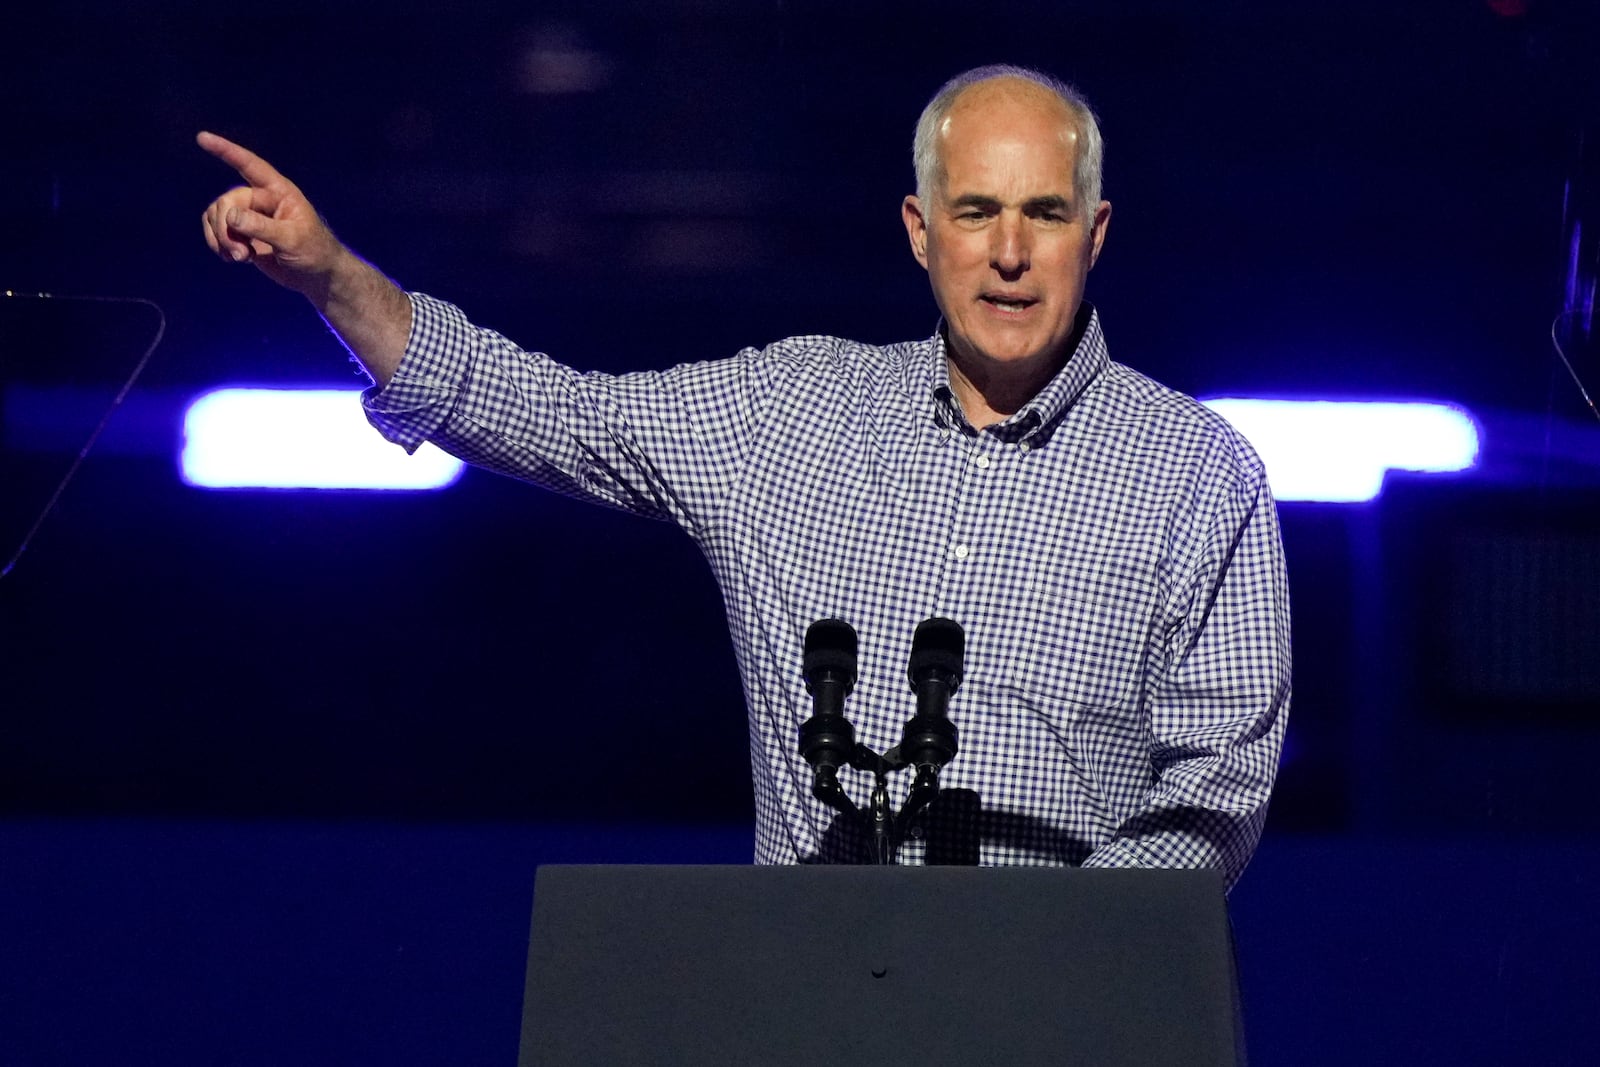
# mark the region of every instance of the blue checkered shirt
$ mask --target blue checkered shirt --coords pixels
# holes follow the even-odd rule
[[[620,376],[575,371],[470,324],[456,307],[415,293],[408,351],[390,384],[365,396],[368,417],[388,439],[411,449],[428,439],[473,464],[683,527],[702,549],[721,587],[747,702],[760,864],[862,859],[864,834],[811,796],[812,772],[797,751],[797,730],[812,711],[800,669],[804,633],[816,619],[845,618],[861,635],[859,680],[846,708],[860,741],[880,752],[897,743],[915,704],[904,672],[916,623],[939,614],[966,628],[966,676],[950,705],[960,752],[941,774],[942,797],[968,799],[929,811],[900,850],[900,863],[941,862],[956,854],[978,863],[1220,868],[1232,884],[1261,833],[1288,712],[1290,648],[1287,588],[1274,505],[1258,457],[1231,427],[1201,404],[1109,359],[1096,312],[1085,304],[1076,350],[1057,376],[1019,412],[981,433],[967,423],[951,390],[942,338],[879,347],[823,336],[794,337],[726,359]],[[840,779],[863,806],[871,778],[846,769]],[[954,842],[934,855],[940,831]]]

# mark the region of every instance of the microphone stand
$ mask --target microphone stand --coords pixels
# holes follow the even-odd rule
[[[875,865],[893,865],[902,837],[899,830],[907,816],[904,811],[898,817],[891,811],[887,786],[889,773],[902,767],[894,750],[881,756],[863,745],[859,745],[851,760],[851,766],[874,774],[875,784],[870,796],[866,820],[872,836],[871,854]]]
[[[835,736],[842,736],[848,731],[852,741],[845,763],[852,768],[874,774],[875,782],[865,813],[856,805],[838,781],[837,766],[814,762],[813,796],[831,808],[853,818],[862,818],[870,831],[872,839],[871,853],[874,865],[892,865],[902,838],[898,828],[916,811],[908,805],[898,818],[892,811],[888,794],[888,774],[905,766],[898,758],[898,748],[881,755],[867,746],[853,741],[853,731],[847,724],[818,723],[822,716],[814,716],[801,727],[802,753],[808,755],[816,750],[817,739],[825,730],[838,732]]]

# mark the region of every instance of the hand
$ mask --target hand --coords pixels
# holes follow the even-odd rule
[[[252,262],[272,280],[319,303],[326,297],[334,270],[350,255],[296,186],[253,152],[218,135],[202,131],[196,138],[199,147],[236,170],[246,184],[229,190],[210,204],[202,215],[206,244],[223,259],[233,262]]]

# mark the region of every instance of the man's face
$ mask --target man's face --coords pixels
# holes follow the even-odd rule
[[[938,134],[943,173],[925,204],[908,196],[902,210],[915,257],[928,269],[935,298],[946,321],[952,358],[965,378],[976,382],[1025,379],[1040,387],[1062,364],[1089,270],[1099,255],[1111,207],[1105,202],[1082,211],[1073,191],[1078,132],[1071,112],[1043,88],[1012,78],[972,86],[956,101]]]

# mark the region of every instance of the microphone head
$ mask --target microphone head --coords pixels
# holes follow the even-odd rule
[[[915,632],[909,663],[908,673],[913,691],[917,690],[923,680],[936,673],[948,676],[952,689],[960,684],[963,673],[964,645],[964,632],[959,624],[949,619],[934,617],[920,623]]]
[[[843,676],[846,691],[853,687],[857,676],[857,634],[849,624],[841,619],[826,619],[812,623],[805,634],[803,656],[803,675],[809,691],[815,679],[825,672]]]

